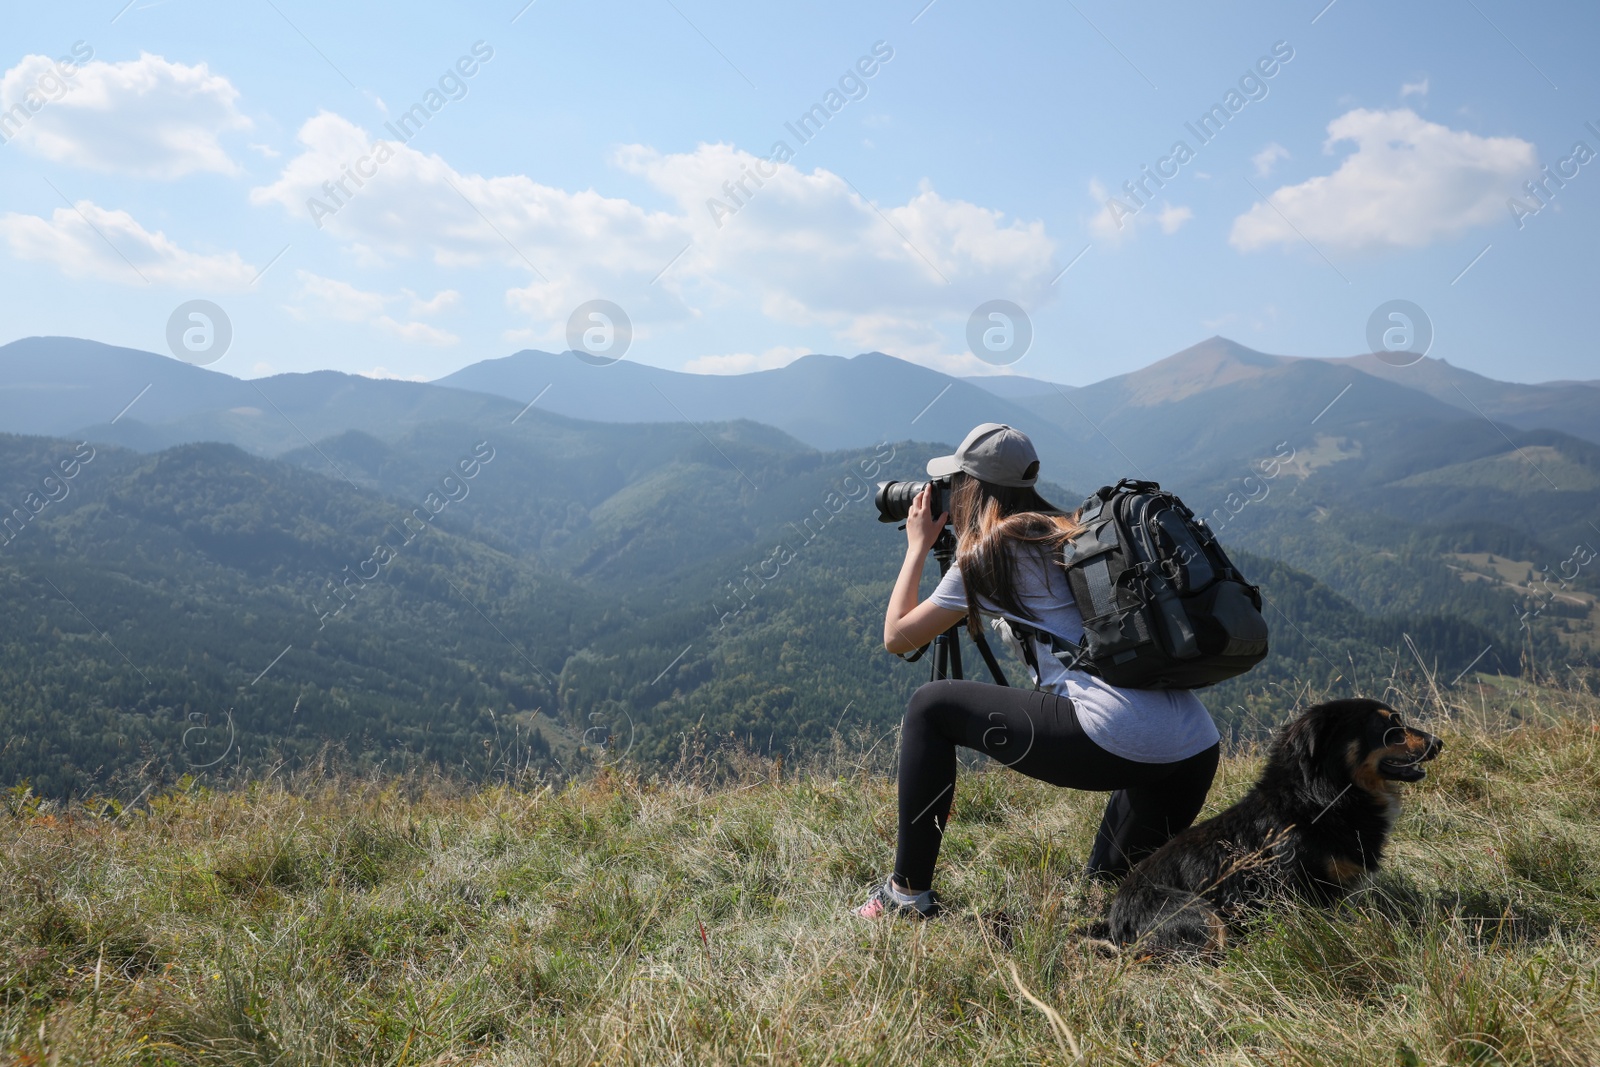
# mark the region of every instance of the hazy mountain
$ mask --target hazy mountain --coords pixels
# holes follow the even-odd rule
[[[1427,357],[1410,366],[1396,367],[1369,353],[1327,362],[1346,363],[1366,373],[1427,394],[1463,410],[1525,429],[1543,428],[1557,430],[1600,443],[1600,382],[1556,382],[1533,384],[1502,382],[1451,365],[1443,359]]]
[[[1174,484],[1193,484],[1207,476],[1234,469],[1247,474],[1250,459],[1270,455],[1284,441],[1309,449],[1319,439],[1343,438],[1345,453],[1383,454],[1397,448],[1400,440],[1472,417],[1429,396],[1345,366],[1264,355],[1220,340],[1191,348],[1136,372],[1103,380],[1058,398],[1023,398],[1016,401],[1088,447],[1109,448],[1111,469]],[[1504,443],[1492,426],[1478,418],[1484,433]]]
[[[875,352],[852,358],[811,355],[780,369],[733,376],[685,374],[628,362],[596,367],[573,356],[528,351],[478,363],[432,383],[376,380],[333,372],[277,375],[248,382],[167,357],[65,338],[35,338],[0,347],[0,427],[20,432],[74,435],[148,451],[194,441],[223,440],[260,455],[278,455],[353,430],[390,442],[428,420],[516,418],[533,400],[537,409],[591,421],[704,423],[746,419],[776,427],[807,445],[828,451],[907,437],[955,443],[980,421],[1008,421],[1032,432],[1048,473],[1067,484],[1089,486],[1132,472],[1179,484],[1258,455],[1313,426],[1318,434],[1348,435],[1369,453],[1389,447],[1405,430],[1476,417],[1498,437],[1485,417],[1520,428],[1551,428],[1591,439],[1600,438],[1600,391],[1586,385],[1526,386],[1497,383],[1429,359],[1409,368],[1393,368],[1373,357],[1315,360],[1259,353],[1223,338],[1210,339],[1140,370],[1075,389],[1017,375],[962,380]]]
[[[535,413],[678,426],[716,453],[712,424],[742,418],[780,429],[739,431],[749,441],[773,433],[772,447],[867,448],[877,441],[913,438],[953,444],[974,424],[994,418],[1026,427],[1039,445],[1046,476],[1078,493],[1125,475],[1145,476],[1182,491],[1200,513],[1213,513],[1265,457],[1292,450],[1303,470],[1324,472],[1323,490],[1360,494],[1361,505],[1420,521],[1419,501],[1438,511],[1438,521],[1481,525],[1516,507],[1518,472],[1540,493],[1539,530],[1517,533],[1550,544],[1584,534],[1579,517],[1592,499],[1580,468],[1590,461],[1572,438],[1500,424],[1402,383],[1410,370],[1482,391],[1487,379],[1468,381],[1442,363],[1363,371],[1358,360],[1312,360],[1261,353],[1215,337],[1146,368],[1074,390],[1031,379],[982,379],[1012,397],[877,353],[853,358],[810,356],[778,370],[735,376],[691,375],[627,363],[595,367],[572,356],[532,352],[473,365],[436,383],[403,382],[324,372],[243,381],[161,356],[64,338],[26,340],[0,348],[0,413],[22,427],[153,451],[192,441],[221,440],[261,455],[292,455],[312,469],[374,489],[387,484],[371,458],[432,422],[529,427]],[[1507,440],[1559,452],[1542,464]],[[1563,391],[1542,387],[1507,387],[1511,395],[1542,397]],[[1322,557],[1306,551],[1295,562],[1322,577]],[[510,514],[498,535],[527,548]],[[1270,508],[1234,525],[1246,534]],[[572,454],[572,441],[550,441],[553,453]],[[595,485],[608,485],[615,474],[594,470]],[[1442,471],[1482,460],[1490,467]],[[1564,390],[1581,400],[1587,386]],[[1451,492],[1464,480],[1475,492]]]
[[[908,438],[958,443],[974,425],[991,420],[1029,426],[1047,469],[1060,481],[1084,485],[1100,477],[1102,450],[1097,446],[1087,450],[1071,435],[1030,418],[1026,409],[968,382],[879,353],[848,357],[807,355],[780,369],[728,376],[686,374],[624,361],[602,367],[585,363],[573,355],[525,351],[509,357],[479,362],[434,383],[528,400],[538,397],[538,408],[588,420],[624,422],[688,420],[697,423],[745,418],[774,426],[813,447],[826,450],[869,446],[878,441]]]
[[[810,355],[780,370],[733,376],[683,374],[626,362],[598,368],[567,355],[529,352],[473,365],[434,383],[378,380],[328,371],[242,380],[160,355],[67,338],[35,338],[0,346],[0,431],[79,436],[148,452],[196,441],[222,441],[260,455],[278,455],[353,430],[388,441],[430,420],[497,418],[510,422],[537,397],[536,409],[593,421],[703,423],[747,419],[777,427],[815,449],[840,449],[911,437],[957,443],[973,425],[986,421],[1031,422],[1026,410],[956,378],[874,352],[854,359]],[[1049,425],[1037,425],[1033,434],[1049,469],[1061,480],[1085,485],[1101,476],[1100,447],[1075,441]]]
[[[1587,464],[1579,457],[1552,445],[1531,445],[1485,457],[1452,464],[1410,475],[1393,483],[1394,488],[1414,489],[1426,487],[1445,487],[1459,489],[1493,489],[1511,492],[1540,494],[1553,491],[1593,492],[1600,489],[1600,470],[1591,462]]]
[[[199,441],[227,442],[259,455],[275,455],[351,429],[389,440],[426,421],[497,416],[510,420],[521,406],[502,399],[416,382],[372,379],[330,371],[243,380],[165,356],[70,338],[31,338],[0,346],[0,432],[73,436],[148,451]]]
[[[1003,398],[1012,399],[1028,397],[1055,397],[1078,388],[1012,373],[980,376],[965,376],[962,380]]]
[[[0,346],[0,431],[12,433],[70,435],[87,426],[109,424],[133,403],[124,419],[132,417],[154,423],[261,402],[243,381],[165,356],[73,338],[36,336]]]
[[[1215,336],[1136,371],[1102,380],[1099,385],[1118,384],[1118,397],[1144,407],[1183,398],[1222,385],[1255,377],[1266,371],[1295,361],[1295,357],[1276,356],[1258,352],[1223,337]],[[1006,397],[1051,398],[1078,388],[1020,375],[969,376],[966,381]]]
[[[1073,403],[1090,404],[1104,411],[1117,411],[1123,404],[1136,408],[1152,408],[1244,382],[1268,379],[1296,364],[1314,363],[1351,368],[1394,385],[1421,393],[1464,412],[1525,429],[1553,429],[1600,443],[1600,382],[1563,381],[1535,384],[1503,382],[1455,367],[1442,359],[1425,357],[1412,365],[1398,367],[1369,353],[1351,357],[1311,358],[1264,354],[1222,337],[1213,337],[1144,368],[1090,385],[1083,395],[1069,387],[1021,376],[970,377],[964,380],[1061,422],[1063,392],[1070,392]]]

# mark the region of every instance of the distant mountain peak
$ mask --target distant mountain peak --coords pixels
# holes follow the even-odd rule
[[[846,361],[847,357],[823,353],[809,353],[798,357],[784,366],[809,365],[840,362]],[[865,355],[873,355],[877,353],[866,353]],[[858,356],[853,358],[862,358]]]
[[[1257,377],[1270,370],[1292,362],[1294,357],[1272,355],[1256,351],[1220,335],[1215,335],[1122,378],[1129,391],[1128,402],[1136,406],[1151,406],[1174,401],[1221,386]]]
[[[1295,357],[1267,354],[1251,348],[1221,335],[1215,335],[1174,354],[1168,360],[1191,359],[1203,359],[1226,360],[1254,366],[1268,367],[1281,365]]]

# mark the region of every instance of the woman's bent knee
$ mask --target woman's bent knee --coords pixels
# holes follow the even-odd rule
[[[938,724],[947,721],[951,711],[960,705],[956,695],[962,685],[954,680],[941,680],[924,683],[916,690],[908,703],[905,715],[905,725],[936,729]]]

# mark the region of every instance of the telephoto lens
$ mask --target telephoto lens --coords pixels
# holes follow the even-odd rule
[[[948,512],[949,479],[937,479],[932,482],[892,481],[878,483],[874,501],[879,514],[878,521],[882,523],[898,523],[906,521],[915,498],[925,487],[931,484],[933,488],[930,498],[930,511],[935,516]]]

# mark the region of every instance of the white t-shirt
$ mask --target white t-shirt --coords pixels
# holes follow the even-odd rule
[[[1111,753],[1137,762],[1162,763],[1186,759],[1217,743],[1220,735],[1208,711],[1193,691],[1116,688],[1090,674],[1066,669],[1043,642],[1034,642],[1042,678],[1033,679],[1041,688],[1072,700],[1081,726],[1090,739]],[[1009,615],[985,598],[978,599],[981,614],[1007,617],[1056,635],[1071,643],[1077,643],[1083,634],[1082,618],[1060,566],[1046,563],[1039,553],[1026,550],[1017,552],[1017,591],[1022,605],[1035,616],[1031,619]],[[929,599],[940,607],[966,612],[965,587],[958,563],[952,565]]]

